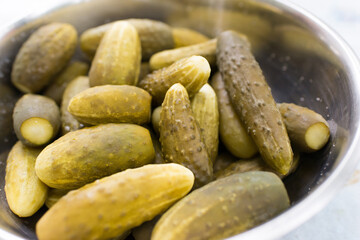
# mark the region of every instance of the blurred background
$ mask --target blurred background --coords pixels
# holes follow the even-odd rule
[[[297,229],[280,239],[282,240],[339,240],[360,240],[360,163],[355,172],[347,184],[343,189],[321,212]],[[351,46],[358,56],[360,56],[360,0],[297,0],[293,2],[307,10],[320,19],[333,29]],[[57,3],[64,2],[61,0],[14,0],[10,1],[0,0],[0,29],[4,26],[24,16],[30,15]]]

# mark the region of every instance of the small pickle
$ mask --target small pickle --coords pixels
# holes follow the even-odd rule
[[[325,119],[319,114],[305,107],[303,107],[293,104],[285,103],[277,104],[277,105],[282,115],[292,145],[298,150],[302,152],[310,153],[318,150],[322,148],[328,142],[330,135],[329,125]]]
[[[72,98],[73,97],[79,93],[89,88],[89,78],[84,76],[79,76],[70,82],[66,88],[63,95],[61,106],[60,111],[61,109],[61,120],[62,124],[61,126],[62,130],[62,134],[64,135],[69,132],[77,130],[85,126],[79,122],[68,110],[69,103]]]
[[[139,86],[147,91],[152,95],[154,100],[157,105],[160,105],[163,101],[166,93],[169,88],[176,83],[182,84],[186,89],[190,97],[194,96],[207,81],[210,75],[211,70],[208,61],[204,58],[200,56],[193,56],[191,57],[182,59],[174,63],[168,67],[155,71],[147,76],[139,84]]]
[[[25,93],[35,93],[41,91],[44,87],[50,83],[51,79],[64,68],[74,53],[77,42],[77,33],[74,27],[71,25],[63,23],[51,23],[41,27],[33,33],[30,37],[22,46],[19,51],[13,64],[11,76],[12,83],[21,91]]]
[[[210,39],[201,33],[188,28],[172,28],[172,33],[174,41],[175,47],[176,48],[178,48],[192,45],[205,42],[209,40],[211,40]]]
[[[89,69],[89,65],[88,64],[83,62],[75,61],[67,66],[53,81],[46,89],[44,93],[44,95],[48,97],[53,99],[59,106],[62,100],[63,94],[68,84],[74,79],[79,76],[83,75],[87,75]]]
[[[222,142],[229,151],[235,156],[239,158],[250,158],[255,155],[258,151],[258,149],[251,137],[247,132],[243,124],[238,117],[230,101],[230,99],[223,80],[220,73],[216,73],[211,80],[211,84],[213,88],[216,93],[219,106],[219,112],[220,116],[219,121],[219,127],[220,137]]]
[[[24,145],[19,140],[13,147],[8,156],[5,177],[5,188],[4,186],[7,201],[12,212],[21,217],[27,217],[31,216],[39,210],[43,205],[47,195],[48,187],[38,179],[35,173],[35,161],[41,149],[30,148]]]
[[[147,60],[155,53],[166,49],[170,49],[174,47],[174,42],[171,27],[164,23],[159,21],[148,19],[128,19],[126,20],[122,20],[119,22],[127,22],[133,25],[136,29],[139,35],[141,43],[142,59]],[[80,45],[82,50],[91,58],[94,56],[97,49],[99,45],[101,40],[106,32],[116,22],[113,22],[86,30],[80,37]]]
[[[160,214],[169,208],[171,205],[184,196],[191,190],[194,182],[194,176],[192,172],[183,166],[176,164],[154,164],[124,171],[96,181],[81,188],[70,192],[59,200],[54,206],[47,211],[37,223],[36,228],[36,234],[40,240],[46,240],[51,239],[55,240],[72,239],[108,239],[116,237],[123,234]]]
[[[208,61],[211,66],[216,66],[216,46],[217,40],[213,39],[206,42],[193,45],[169,50],[162,51],[155,54],[150,58],[150,66],[151,70],[155,70],[170,66],[170,65],[179,60],[185,58],[190,57],[194,55],[198,55],[204,57]]]
[[[104,85],[87,89],[74,96],[70,101],[68,107],[69,112],[78,120],[81,122],[93,125],[108,123],[132,123],[141,125],[150,122],[151,108],[151,95],[143,89],[134,86],[124,85]]]
[[[141,57],[141,53],[140,40],[136,29],[132,25],[127,22],[120,22],[113,23],[111,26],[103,37],[94,57],[89,74],[90,87],[109,84],[118,85],[135,85],[137,84],[140,71]]]
[[[205,144],[202,142],[200,129],[197,124],[190,106],[190,101],[186,89],[181,84],[177,83],[172,86],[168,91],[164,100],[160,117],[160,140],[164,157],[166,162],[173,162],[181,164],[190,169],[195,174],[195,183],[194,187],[197,188],[206,184],[212,180],[213,174],[212,162],[206,150]]]
[[[14,129],[17,136],[24,144],[28,146],[33,147],[41,146],[46,144],[56,136],[60,127],[60,113],[59,109],[54,100],[44,96],[32,94],[24,94],[18,101],[15,106],[13,114],[13,119]]]
[[[250,44],[247,39],[232,31],[225,31],[219,35],[217,47],[217,63],[223,79],[231,101],[236,112],[248,130],[259,150],[260,154],[266,163],[279,173],[283,175],[287,174],[292,166],[293,156],[289,138],[281,115],[271,94],[271,90],[264,77],[259,65],[250,51]]]
[[[92,127],[86,128],[71,132],[61,137],[46,147],[37,158],[35,168],[37,176],[46,184],[52,188],[65,189],[72,189],[80,187],[95,180],[129,168],[136,168],[153,162],[155,154],[151,138],[148,130],[140,126],[132,124],[105,124]]]
[[[273,173],[256,171],[246,173],[236,174],[214,181],[201,188],[194,191],[179,201],[166,212],[156,224],[151,237],[152,240],[165,240],[208,239],[214,240],[223,239],[238,234],[254,227],[274,217],[284,211],[290,206],[287,192],[280,178]]]
[[[217,98],[215,93],[213,89],[209,84],[205,84],[200,90],[193,98],[191,101],[191,105],[194,116],[200,128],[202,138],[210,158],[214,162],[217,155],[219,142],[219,112]]]

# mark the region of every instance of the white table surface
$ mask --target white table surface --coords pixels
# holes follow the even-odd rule
[[[349,181],[332,201],[319,213],[310,220],[295,230],[279,240],[360,240],[360,163],[354,174]],[[360,57],[360,0],[293,0],[293,2],[309,11],[326,23],[337,32],[346,40],[356,53]],[[62,2],[62,0],[0,0],[0,28],[8,23],[17,19],[20,17],[51,5],[57,2]]]

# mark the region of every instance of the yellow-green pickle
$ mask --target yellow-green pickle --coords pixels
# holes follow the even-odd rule
[[[26,145],[31,147],[35,147],[42,146],[46,144],[56,136],[60,127],[60,113],[59,109],[54,100],[44,96],[35,94],[25,94],[18,100],[14,108],[13,115],[13,122],[14,130],[18,139],[22,141]]]
[[[213,88],[216,93],[219,107],[219,131],[220,137],[223,143],[228,150],[235,156],[241,158],[249,158],[255,155],[259,151],[253,140],[246,130],[245,125],[241,122],[234,109],[231,102],[223,80],[220,73],[215,73],[210,82]]]
[[[186,89],[179,83],[173,85],[166,94],[165,99],[162,105],[162,109],[160,117],[160,139],[163,155],[166,162],[173,162],[181,164],[190,169],[195,174],[195,188],[201,187],[211,181],[213,176],[213,168],[211,160],[207,152],[205,145],[202,140],[199,126],[197,124],[190,105],[190,101]]]
[[[90,87],[109,84],[120,85],[135,85],[137,84],[140,71],[141,57],[141,51],[140,40],[137,31],[132,25],[127,22],[120,22],[113,23],[102,39],[92,62],[89,74]]]
[[[274,217],[287,209],[290,205],[289,199],[284,185],[279,177],[272,173],[266,172],[255,171],[245,173],[235,174],[212,182],[203,187],[192,192],[187,196],[180,200],[165,213],[156,224],[151,237],[152,240],[212,240],[223,239],[245,231],[258,225]]]
[[[140,126],[132,124],[105,124],[92,127],[86,128],[71,132],[66,134],[47,146],[37,157],[35,168],[37,176],[46,184],[52,188],[65,189],[72,189],[80,187],[95,180],[129,168],[136,168],[154,161],[155,154],[150,135],[148,130]]]
[[[43,89],[51,80],[68,62],[74,53],[77,42],[77,33],[75,29],[72,25],[64,23],[51,23],[41,27],[33,33],[30,37],[22,46],[19,51],[13,64],[11,76],[12,83],[21,91],[25,93],[36,93]]]
[[[44,203],[47,196],[48,188],[45,184],[41,182],[35,173],[35,160],[42,149],[31,148],[24,145],[19,141],[13,146],[8,156],[5,177],[5,188],[6,198],[10,208],[14,213],[20,217],[30,217],[40,209]]]
[[[258,148],[261,155],[266,163],[281,174],[286,175],[290,170],[293,159],[293,153],[290,145],[290,141],[281,115],[272,96],[270,88],[266,82],[261,70],[250,50],[250,43],[243,37],[232,31],[227,31],[220,34],[218,38],[217,51],[217,63],[230,98],[236,112],[248,130]]]
[[[209,40],[211,40],[209,38],[201,33],[188,28],[179,28],[175,27],[173,28],[172,29],[172,33],[174,41],[175,47],[176,48],[193,45],[196,44],[208,41]]]
[[[204,58],[200,56],[192,56],[180,60],[165,68],[163,68],[153,72],[145,77],[141,82],[140,80],[139,86],[147,91],[152,95],[154,100],[156,104],[160,105],[164,99],[165,95],[167,91],[173,84],[178,83],[182,84],[186,89],[190,97],[194,96],[201,88],[207,81],[210,75],[211,70],[208,61]]]
[[[192,172],[183,166],[176,164],[155,164],[127,170],[96,181],[81,188],[70,192],[59,200],[38,222],[36,226],[36,232],[39,240],[96,239],[108,239],[116,237],[145,222],[150,220],[170,207],[171,205],[184,196],[191,190],[194,182],[194,176]]]
[[[93,125],[108,123],[127,123],[144,124],[150,122],[151,108],[151,95],[143,89],[134,86],[124,85],[104,85],[87,89],[74,96],[70,101],[68,107],[69,112],[78,120],[81,122]]]

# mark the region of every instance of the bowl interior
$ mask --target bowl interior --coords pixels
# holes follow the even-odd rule
[[[302,16],[279,4],[271,4],[267,1],[249,1],[229,0],[225,1],[199,0],[195,1],[157,0],[150,1],[136,0],[119,1],[113,0],[79,2],[74,5],[65,5],[51,11],[32,18],[27,18],[4,30],[3,35],[0,28],[0,177],[0,227],[18,236],[26,238],[35,238],[34,227],[36,220],[46,211],[45,207],[33,217],[21,219],[12,214],[7,205],[3,188],[7,153],[16,140],[12,128],[11,114],[15,101],[21,94],[10,85],[10,76],[12,63],[20,46],[36,28],[48,22],[58,21],[72,23],[80,33],[89,28],[118,19],[133,18],[149,18],[164,21],[173,26],[193,28],[213,38],[223,30],[232,29],[244,33],[250,38],[252,50],[261,66],[277,102],[291,102],[308,107],[320,113],[329,121],[331,129],[331,139],[324,149],[314,154],[302,154],[298,170],[284,180],[293,205],[299,203],[316,189],[340,164],[353,138],[357,123],[354,88],[341,55],[326,37],[321,29]],[[78,48],[74,58],[87,61]]]

